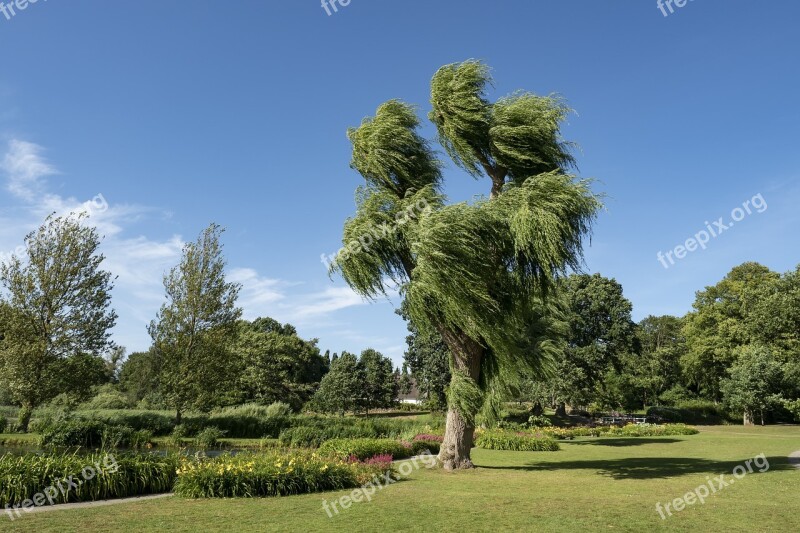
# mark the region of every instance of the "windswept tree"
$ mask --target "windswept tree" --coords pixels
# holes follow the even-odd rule
[[[184,245],[181,262],[163,277],[167,300],[148,328],[160,360],[160,383],[165,400],[176,412],[177,423],[181,421],[182,413],[188,409],[207,410],[215,405],[221,398],[220,392],[235,379],[231,345],[236,338],[237,324],[242,312],[236,305],[240,286],[226,281],[224,270],[226,265],[220,240],[223,228],[213,223],[195,241]]]
[[[19,417],[20,428],[26,432],[33,409],[62,392],[87,393],[96,382],[88,382],[77,369],[99,365],[84,364],[87,357],[103,366],[102,356],[114,347],[109,335],[118,317],[111,307],[112,275],[100,268],[105,256],[98,252],[100,241],[97,230],[85,223],[85,213],[63,217],[49,216],[40,228],[25,237],[25,258],[14,256],[0,267],[0,282],[4,288],[3,301],[0,305],[0,376],[14,400],[22,406]]]
[[[438,131],[440,143],[456,165],[475,178],[488,177],[491,182],[490,195],[472,203],[447,204],[440,191],[442,166],[431,146],[418,132],[420,123],[413,107],[395,99],[380,106],[376,114],[348,133],[353,146],[352,166],[367,182],[357,190],[357,213],[344,226],[345,252],[338,254],[332,266],[357,293],[369,298],[382,297],[390,287],[400,286],[415,325],[437,331],[450,349],[452,378],[449,388],[446,436],[439,457],[446,469],[469,468],[476,418],[480,412],[489,419],[496,414],[500,401],[511,395],[522,378],[542,377],[560,350],[559,336],[565,334],[560,306],[550,297],[559,277],[582,265],[582,244],[601,205],[587,181],[580,181],[567,172],[574,163],[569,144],[561,140],[560,127],[569,110],[560,99],[519,92],[491,103],[485,92],[491,82],[488,67],[476,60],[442,67],[432,79],[430,117]]]

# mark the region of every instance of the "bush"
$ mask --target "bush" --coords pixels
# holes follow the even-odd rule
[[[383,464],[346,463],[342,461],[323,458],[309,452],[291,452],[272,451],[255,454],[224,455],[213,459],[194,461],[185,458],[178,469],[178,476],[174,490],[177,495],[190,498],[213,497],[222,498],[245,497],[266,497],[302,494],[358,487],[388,473],[393,476],[394,472]]]
[[[20,456],[8,454],[0,457],[0,479],[5,480],[0,486],[0,506],[17,505],[70,476],[77,480],[81,480],[83,469],[87,467],[95,468],[96,474],[90,481],[78,482],[78,487],[64,493],[58,491],[54,498],[54,503],[90,501],[163,493],[171,491],[176,477],[177,458],[145,454],[123,454],[112,456],[100,453],[93,453],[88,455],[66,454],[49,455],[31,454]]]
[[[700,432],[697,429],[683,424],[669,424],[665,425],[649,424],[630,424],[621,428],[617,427],[611,427],[604,434],[610,436],[638,437],[667,436],[694,435]]]
[[[415,441],[424,441],[442,443],[444,439],[443,435],[427,434],[418,434],[412,439]]]
[[[283,445],[289,447],[319,447],[323,442],[333,439],[381,438],[398,439],[424,432],[434,431],[444,427],[444,418],[438,415],[427,415],[414,419],[380,418],[369,418],[365,419],[351,417],[345,418],[323,417],[299,417],[294,420],[294,426],[281,432],[280,439]]]
[[[647,417],[654,416],[659,417],[666,422],[690,424],[709,425],[715,425],[722,424],[729,420],[729,416],[721,406],[710,401],[698,400],[687,400],[679,403],[674,407],[661,407],[657,406],[651,407],[647,410]]]
[[[151,447],[153,438],[152,432],[145,430],[135,430],[131,427],[111,425],[98,421],[90,421],[79,419],[69,419],[46,427],[42,433],[40,440],[41,446],[66,447],[80,447],[93,449],[102,448],[106,449],[123,448],[134,448]]]
[[[97,410],[110,409],[114,410],[134,408],[134,402],[128,396],[112,385],[107,385],[99,388],[97,394],[88,401],[80,405],[80,408],[84,410]]]
[[[8,422],[5,416],[0,415],[0,433],[5,433],[6,430],[8,426]]]
[[[560,450],[560,446],[555,440],[548,438],[542,438],[523,433],[517,433],[493,430],[481,432],[476,441],[476,446],[483,448],[496,450],[519,451],[556,451]]]
[[[553,425],[551,421],[547,417],[540,415],[533,415],[528,418],[528,425],[531,427],[552,427]]]
[[[162,411],[128,410],[89,410],[85,411],[79,411],[74,414],[82,419],[92,421],[99,421],[111,425],[118,425],[127,426],[137,430],[148,430],[156,436],[166,436],[170,434],[174,425],[174,413]],[[190,423],[192,417],[185,417],[185,422]]]
[[[415,456],[420,455],[428,452],[433,455],[437,455],[439,453],[441,446],[441,442],[436,441],[416,440],[410,443],[410,455]]]
[[[195,445],[199,448],[203,449],[216,447],[219,443],[219,439],[225,436],[225,432],[216,427],[208,427],[198,433],[194,441]]]
[[[412,454],[412,449],[395,440],[389,439],[382,439],[362,438],[360,439],[335,439],[327,441],[320,446],[319,453],[322,455],[330,455],[343,460],[351,457],[355,457],[359,460],[365,460],[380,455],[390,455],[395,459],[409,458]]]
[[[792,401],[786,401],[786,408],[791,412],[795,419],[795,421],[800,422],[800,399]]]
[[[291,407],[287,404],[277,402],[268,406],[264,406],[256,404],[247,404],[240,406],[226,408],[215,412],[209,417],[208,423],[225,431],[230,438],[262,438],[269,437],[274,438],[278,437],[282,430],[289,427],[291,422]]]

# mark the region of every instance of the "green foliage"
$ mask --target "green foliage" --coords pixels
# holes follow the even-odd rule
[[[530,177],[573,165],[574,161],[569,152],[570,146],[560,138],[560,127],[570,110],[558,97],[541,97],[521,91],[491,104],[485,96],[486,87],[492,83],[488,67],[479,61],[470,61],[444,66],[435,75],[431,83],[431,102],[433,109],[428,116],[437,127],[440,142],[454,162],[476,178],[484,172],[503,169],[516,181],[521,182]]]
[[[239,368],[236,395],[239,401],[267,404],[279,401],[288,402],[295,410],[299,410],[310,398],[328,369],[328,363],[320,354],[316,339],[306,341],[297,336],[295,328],[288,324],[283,325],[270,318],[259,318],[252,322],[239,321],[239,333],[234,349]]]
[[[741,349],[737,362],[730,368],[729,373],[730,377],[722,381],[721,389],[727,406],[734,410],[744,413],[745,422],[752,421],[755,414],[759,413],[762,426],[765,419],[765,413],[783,405],[785,400],[781,395],[782,368],[768,348],[760,346],[748,346]]]
[[[658,416],[667,422],[704,425],[713,425],[725,423],[730,420],[730,417],[722,405],[706,400],[688,400],[677,403],[674,407],[650,407],[647,411],[647,416]]]
[[[800,422],[800,399],[793,401],[787,401],[785,406],[793,415],[795,417],[795,421]]]
[[[688,380],[708,399],[718,401],[722,399],[720,385],[728,370],[736,362],[737,350],[753,341],[752,328],[748,326],[754,309],[761,296],[778,282],[780,276],[763,265],[750,262],[737,266],[719,283],[697,293],[693,312],[686,315],[684,331],[689,352],[680,360]]]
[[[358,191],[357,214],[345,224],[343,243],[349,248],[332,266],[358,294],[371,298],[385,294],[389,284],[403,286],[410,318],[418,327],[438,331],[447,343],[458,368],[471,368],[470,378],[482,393],[481,413],[488,421],[496,416],[502,398],[513,394],[524,377],[543,377],[560,352],[560,339],[565,332],[560,304],[548,297],[558,277],[581,266],[582,243],[601,205],[587,181],[578,181],[563,170],[573,163],[558,130],[568,109],[557,99],[518,93],[491,105],[483,91],[490,81],[487,67],[480,62],[472,61],[440,68],[431,83],[432,120],[438,129],[440,143],[457,164],[476,177],[484,173],[492,179],[492,199],[446,206],[439,192],[440,164],[429,145],[418,135],[419,124],[410,106],[393,100],[378,109],[376,116],[349,133],[353,144],[353,167],[363,175],[367,185]],[[397,231],[386,231],[358,247],[358,238],[386,225],[411,204],[424,200],[427,208]],[[451,394],[450,404],[462,408],[467,416],[476,415],[475,395],[462,401]],[[452,390],[475,391],[457,384]]]
[[[404,368],[410,368],[412,377],[420,397],[430,409],[443,410],[447,407],[446,389],[451,380],[450,365],[451,354],[440,334],[431,328],[419,328],[409,315],[407,303],[403,301],[397,312],[406,322],[409,334],[406,338],[408,349],[404,355],[405,363]]]
[[[219,439],[225,436],[225,432],[214,426],[209,426],[199,432],[194,440],[194,444],[197,448],[202,449],[213,448],[219,446]]]
[[[393,459],[402,459],[412,456],[412,448],[404,446],[396,440],[390,439],[360,438],[359,439],[334,439],[324,442],[319,449],[319,454],[332,456],[341,460],[345,460],[351,457],[355,457],[360,460],[366,460],[379,455],[391,455]]]
[[[552,423],[547,417],[540,415],[533,415],[528,418],[528,423],[527,421],[529,427],[552,427]]]
[[[312,406],[315,410],[325,413],[338,413],[342,415],[347,411],[361,410],[368,413],[370,409],[393,407],[398,393],[398,384],[393,369],[391,359],[372,349],[363,350],[359,359],[352,354],[345,352],[337,359],[331,363],[330,371],[322,380],[319,388],[313,399]]]
[[[457,371],[452,373],[452,380],[449,388],[447,392],[448,396],[448,403],[449,407],[456,409],[467,422],[470,425],[474,424],[475,416],[481,409],[484,404],[484,397],[483,392],[475,381],[463,372]]]
[[[8,427],[8,421],[5,416],[0,415],[0,433],[4,433]]]
[[[145,352],[138,352],[130,354],[121,367],[119,376],[120,388],[138,402],[151,398],[148,405],[152,408],[162,408],[166,405],[154,405],[152,399],[158,392],[160,383],[161,359],[158,351],[152,348]]]
[[[305,417],[295,420],[296,426],[283,431],[280,436],[280,440],[283,445],[289,447],[319,447],[323,442],[334,439],[371,438],[389,438],[393,439],[410,438],[419,433],[429,433],[444,427],[444,417],[431,415],[426,417],[417,417],[413,419],[387,418],[358,418],[352,417],[338,418]]]
[[[611,427],[602,433],[605,436],[633,437],[675,436],[690,435],[694,435],[699,433],[697,429],[683,424],[670,424],[666,425],[644,424],[632,424],[622,427]]]
[[[109,337],[118,315],[109,307],[113,285],[111,274],[100,269],[104,256],[98,252],[100,241],[96,229],[84,223],[84,214],[64,217],[49,216],[41,227],[25,237],[25,260],[15,256],[0,266],[0,282],[4,291],[0,305],[0,322],[4,325],[0,339],[0,379],[15,401],[24,407],[20,412],[20,427],[27,430],[32,410],[66,389],[80,396],[98,382],[91,379],[92,362],[98,362],[103,367],[102,354],[114,346]]]
[[[214,459],[195,461],[185,458],[179,469],[174,491],[177,495],[188,498],[218,498],[269,497],[311,493],[357,487],[366,483],[378,476],[393,472],[380,465],[367,465],[360,463],[346,463],[317,456],[308,452],[267,451],[257,454],[241,454],[234,456],[223,455]]]
[[[541,438],[530,435],[497,430],[489,430],[481,432],[475,442],[476,446],[487,449],[514,451],[556,451],[560,450],[559,444],[554,440],[547,438]]]
[[[343,415],[348,411],[355,410],[358,405],[358,400],[361,394],[364,377],[359,368],[358,360],[355,355],[345,352],[340,357],[331,363],[330,371],[321,381],[320,386],[313,399],[312,404],[313,408],[321,412],[335,412]]]
[[[136,430],[127,426],[110,425],[96,420],[92,421],[76,418],[69,418],[52,422],[48,425],[41,428],[40,444],[44,446],[61,447],[79,447],[91,449],[137,448],[146,447],[152,443],[153,434],[146,430]]]
[[[84,502],[165,493],[172,489],[176,475],[177,458],[170,456],[166,457],[148,454],[117,454],[110,456],[102,453],[76,454],[30,454],[19,456],[8,454],[0,456],[0,479],[5,480],[0,486],[0,506],[20,504],[48,487],[55,486],[59,480],[66,486],[65,480],[72,476],[77,480],[81,480],[81,473],[85,467],[93,467],[97,472],[96,476],[79,484],[77,488],[65,493],[58,491],[54,498],[54,503]]]
[[[220,240],[223,229],[213,223],[193,242],[185,245],[180,264],[172,269],[163,279],[167,300],[148,329],[161,362],[160,390],[178,414],[187,409],[206,410],[225,400],[220,391],[228,390],[233,382],[232,352],[230,344],[237,334],[237,324],[242,312],[236,305],[240,288],[238,284],[226,282],[224,270],[226,265]]]
[[[224,431],[229,438],[249,438],[278,437],[281,431],[291,425],[291,407],[287,404],[275,403],[268,406],[264,406],[256,404],[249,404],[221,409],[211,413],[207,423]]]
[[[621,367],[625,356],[638,356],[639,348],[635,334],[636,328],[631,318],[632,303],[624,297],[622,286],[615,280],[595,275],[572,275],[565,280],[563,286],[564,295],[568,302],[570,331],[568,348],[559,365],[556,391],[560,401],[585,406],[592,397],[603,403],[616,403],[609,398],[613,393],[608,387],[608,374]]]
[[[119,390],[117,386],[109,384],[97,389],[95,396],[88,401],[80,405],[80,409],[85,410],[122,409],[134,408],[134,404],[128,395]]]

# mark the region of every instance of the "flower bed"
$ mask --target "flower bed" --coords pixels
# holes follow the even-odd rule
[[[177,470],[178,477],[175,486],[175,493],[180,496],[192,498],[215,497],[264,497],[302,494],[357,487],[367,483],[376,476],[393,475],[392,467],[383,462],[363,463],[340,460],[305,451],[301,452],[288,452],[274,451],[257,454],[224,455],[213,459],[197,460],[184,459]]]

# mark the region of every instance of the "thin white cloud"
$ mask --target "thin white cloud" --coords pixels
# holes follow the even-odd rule
[[[119,203],[100,190],[92,199],[82,201],[70,196],[62,196],[49,191],[46,177],[59,172],[41,157],[43,148],[31,142],[11,140],[0,165],[0,178],[5,178],[6,188],[16,200],[16,206],[4,210],[0,217],[0,250],[13,251],[21,245],[25,234],[38,227],[49,214],[65,215],[80,212],[88,213],[87,223],[95,227],[104,238],[101,247],[105,260],[102,267],[115,276],[113,305],[120,317],[113,333],[115,342],[133,349],[145,349],[150,343],[145,327],[156,315],[165,298],[163,283],[163,274],[179,262],[184,242],[180,236],[175,235],[163,240],[155,240],[143,235],[131,235],[133,224],[160,213],[153,208]],[[260,274],[257,269],[241,266],[228,270],[228,280],[242,284],[239,301],[247,320],[267,316],[318,332],[323,329],[340,338],[348,338],[340,333],[347,328],[337,317],[337,313],[371,304],[346,286],[329,286],[311,291],[301,283],[271,278]],[[373,346],[395,357],[402,354],[402,348],[388,338],[362,338],[360,344]],[[350,341],[357,341],[355,332]]]
[[[14,195],[26,201],[32,201],[45,188],[44,178],[57,173],[56,169],[49,164],[41,157],[42,147],[33,143],[12,139],[8,145],[8,149],[1,163],[0,167],[7,175],[7,189]]]

